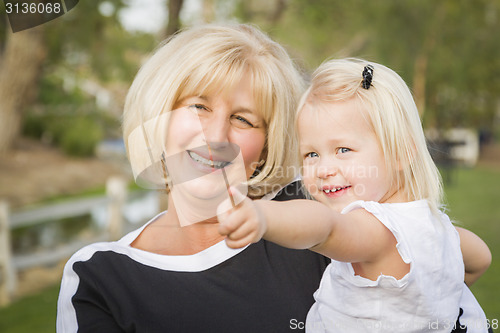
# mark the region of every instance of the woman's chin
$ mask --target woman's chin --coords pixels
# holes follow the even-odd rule
[[[194,179],[173,186],[172,192],[179,192],[180,195],[187,200],[191,198],[195,201],[199,200],[214,201],[214,204],[218,205],[218,201],[222,201],[228,196],[226,186],[222,177],[216,177],[216,175],[207,175],[207,176]],[[198,202],[193,202],[194,205]]]

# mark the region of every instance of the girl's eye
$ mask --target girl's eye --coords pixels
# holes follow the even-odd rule
[[[233,115],[232,117],[236,122],[236,126],[240,128],[251,128],[255,127],[252,123],[243,117],[238,115]]]
[[[314,158],[319,157],[319,154],[315,152],[308,152],[310,153],[305,154],[305,158]]]
[[[350,151],[352,151],[348,148],[342,147],[337,149],[337,153],[344,154],[342,153],[346,153]]]

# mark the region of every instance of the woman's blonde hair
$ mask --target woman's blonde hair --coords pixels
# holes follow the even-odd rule
[[[134,141],[128,140],[130,133],[145,122],[173,109],[176,103],[189,96],[199,96],[222,92],[238,83],[244,77],[251,81],[257,110],[261,113],[266,125],[266,141],[263,158],[265,162],[249,181],[249,197],[259,197],[290,182],[295,176],[297,161],[295,151],[297,144],[293,131],[293,119],[298,100],[304,87],[302,78],[284,48],[253,26],[243,24],[233,25],[213,25],[209,24],[190,28],[177,33],[158,48],[154,54],[142,67],[131,85],[126,100],[123,121],[123,132],[129,157],[133,163],[130,151]]]
[[[327,61],[319,66],[313,74],[310,86],[303,96],[299,104],[297,117],[306,104],[317,104],[354,99],[363,111],[365,116],[375,132],[385,157],[385,163],[390,174],[394,175],[391,185],[403,190],[409,200],[427,199],[431,208],[435,212],[441,208],[443,197],[441,176],[428,151],[418,111],[409,88],[400,76],[392,70],[382,65],[354,58]],[[370,88],[366,89],[362,87],[362,74],[366,65],[373,65],[373,77]]]

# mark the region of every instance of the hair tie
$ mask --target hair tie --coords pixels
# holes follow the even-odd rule
[[[364,68],[362,75],[363,78],[362,83],[362,87],[365,89],[369,89],[371,85],[373,77],[374,67],[371,65],[366,65]]]

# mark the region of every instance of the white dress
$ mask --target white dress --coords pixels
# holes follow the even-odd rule
[[[451,332],[457,320],[463,291],[470,307],[464,311],[470,315],[478,308],[484,318],[482,329],[468,328],[468,332],[479,332],[486,331],[484,314],[464,283],[464,266],[461,252],[459,235],[446,214],[433,215],[426,200],[405,203],[384,203],[356,201],[344,208],[343,214],[358,208],[363,208],[371,213],[391,231],[397,240],[397,249],[404,262],[410,264],[410,271],[402,278],[398,280],[392,276],[380,275],[376,281],[370,280],[355,274],[351,263],[332,261],[325,271],[319,288],[314,295],[316,302],[308,313],[305,332]],[[468,325],[479,323],[473,322],[480,314],[475,314],[469,320]]]

